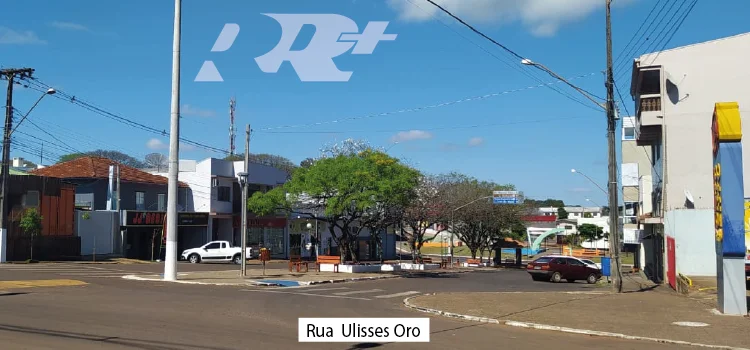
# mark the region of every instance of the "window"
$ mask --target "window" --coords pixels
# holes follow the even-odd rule
[[[204,248],[207,249],[220,249],[220,244],[219,242],[215,242],[210,244],[209,244]]]
[[[635,128],[633,127],[625,127],[623,133],[623,139],[626,140],[635,140]]]
[[[157,200],[158,211],[166,211],[166,194],[158,194],[158,202]]]
[[[231,192],[231,188],[227,186],[219,186],[217,189],[217,200],[219,201],[226,202],[230,202],[231,200],[231,195],[230,197]]]
[[[214,178],[216,177],[212,178],[211,187],[218,187],[219,185],[218,178]]]
[[[39,205],[39,191],[27,191],[27,193],[23,195],[22,201],[22,205],[25,207],[38,207]]]
[[[584,266],[586,265],[582,262],[578,260],[574,259],[567,259],[569,264],[573,266]]]
[[[227,247],[227,243],[221,243],[221,247],[222,249],[226,249]]]
[[[637,224],[637,217],[639,209],[639,202],[624,202],[624,211],[622,215],[622,220],[623,224]]]
[[[562,265],[566,265],[567,263],[567,259],[563,258],[559,258],[555,260],[554,263]]]
[[[567,230],[572,230],[573,228],[573,226],[571,225],[566,225],[563,227]]]
[[[145,210],[145,193],[143,192],[135,192],[135,202],[136,210]]]

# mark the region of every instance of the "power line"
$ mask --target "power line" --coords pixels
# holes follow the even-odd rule
[[[50,133],[46,130],[38,125],[32,120],[27,118],[26,121],[27,122],[38,129],[40,131],[46,134],[62,144],[71,150],[76,153],[84,153],[79,150],[69,145],[55,136]],[[14,108],[15,112],[20,115],[20,111]]]
[[[540,83],[543,83],[542,79],[536,75],[534,70],[528,70],[517,63],[508,62],[507,58],[500,57],[467,37],[456,30],[451,26],[447,24],[431,13],[427,11],[411,0],[405,0],[428,15],[429,15],[436,21],[457,35],[507,66],[516,71],[527,76],[527,77]],[[567,98],[588,108],[598,110],[595,108],[575,97],[553,86],[549,86],[550,89]],[[601,99],[601,98],[587,91],[588,93]]]
[[[664,43],[662,47],[658,50],[657,54],[651,62],[652,65],[657,58],[658,58],[661,53],[671,41],[676,33],[678,32],[684,22],[690,14],[697,3],[697,0],[694,0],[690,6],[687,10],[682,16],[681,21],[674,23],[677,25],[672,27],[675,28]]]
[[[647,16],[641,24],[630,40],[623,48],[620,52],[619,57],[616,59],[615,64],[617,67],[621,63],[621,59],[628,60],[627,56],[622,55],[630,48],[630,45],[634,43],[634,39],[638,36],[638,34],[655,11],[659,4],[663,0],[657,0]]]
[[[75,96],[67,93],[56,88],[57,93],[51,96],[59,99],[68,101],[90,111],[105,117],[135,128],[150,132],[162,136],[166,136],[167,134],[166,130],[160,130],[132,120],[115,113],[111,112]],[[211,146],[195,141],[183,138],[179,138],[181,142],[211,151],[219,153],[229,154],[228,151]],[[51,86],[42,82],[36,78],[31,78],[31,80],[23,80],[32,84],[36,84],[45,88],[51,88]]]
[[[483,95],[470,97],[431,105],[410,108],[406,108],[393,111],[351,117],[347,117],[339,119],[327,121],[302,124],[280,126],[276,127],[259,128],[256,132],[266,133],[271,130],[294,128],[318,126],[320,125],[341,123],[355,120],[368,119],[403,113],[414,112],[437,108],[444,107],[461,103],[486,99],[527,90],[535,89],[547,85],[557,84],[562,83],[558,81],[550,83],[535,85]],[[567,79],[572,80],[596,75],[598,73],[589,73]]]
[[[451,130],[460,129],[485,128],[487,127],[504,126],[522,124],[527,124],[559,121],[564,120],[582,119],[589,118],[589,116],[577,116],[575,117],[566,117],[531,120],[524,120],[511,122],[467,125],[459,125],[428,128],[421,128],[418,130],[425,131]],[[392,129],[390,130],[358,130],[336,131],[270,131],[264,133],[273,134],[332,134],[355,133],[383,133],[406,132],[414,129]]]

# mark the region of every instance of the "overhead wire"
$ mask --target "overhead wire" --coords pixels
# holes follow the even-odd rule
[[[654,5],[644,20],[625,46],[621,49],[615,60],[614,66],[617,67],[624,60],[627,62],[630,58],[624,53],[629,52],[632,52],[628,50],[634,48],[631,44],[635,45],[638,42],[634,40],[638,35],[648,21],[654,13],[659,4],[663,0],[658,0],[654,2]],[[644,30],[644,34],[646,33]],[[645,30],[648,31],[648,29]]]
[[[468,28],[475,33],[488,40],[514,57],[523,61],[524,57],[480,31],[443,7],[430,0],[425,0],[453,18],[460,23]],[[501,59],[497,56],[491,53],[478,44],[470,40],[422,8],[411,0],[405,0],[413,5],[423,11],[429,14],[436,20],[458,35],[462,37],[497,59],[514,69],[519,71],[536,81],[543,83],[542,79],[526,70],[521,68],[518,70],[520,64],[521,65],[520,61],[516,64],[509,63]],[[552,90],[575,102],[587,107],[598,111],[599,110],[561,90],[551,87]],[[598,98],[603,100],[602,98],[592,94]]]
[[[352,117],[346,117],[334,120],[301,124],[286,125],[274,127],[259,128],[253,132],[267,133],[271,130],[308,127],[330,124],[334,124],[356,120],[368,119],[410,112],[415,112],[448,106],[466,102],[481,100],[517,92],[534,89],[547,85],[563,83],[559,81],[549,83],[536,85],[482,95],[469,97],[435,104],[411,108],[407,108],[391,111]],[[589,73],[570,78],[567,80],[573,80],[594,75],[598,73]]]
[[[56,94],[52,95],[53,97],[70,102],[94,113],[104,117],[138,129],[162,136],[168,136],[166,130],[160,130],[109,111],[92,103],[58,89],[56,89]],[[184,138],[180,138],[181,142],[192,145],[196,147],[215,152],[229,155],[229,151],[215,147],[196,141]],[[53,87],[41,81],[36,76],[23,80],[31,84],[37,84],[37,87],[48,88]]]
[[[679,30],[684,22],[688,17],[696,5],[699,0],[693,0],[690,6],[683,14],[679,22],[675,22],[676,26],[673,25],[674,30],[673,31],[670,29],[671,33],[667,39],[659,50],[657,50],[657,55],[651,60],[650,65],[654,63],[661,53],[671,41],[674,37],[674,36]]]

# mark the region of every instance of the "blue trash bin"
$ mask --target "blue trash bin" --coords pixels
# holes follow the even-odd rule
[[[602,257],[601,260],[601,268],[603,276],[607,276],[607,277],[611,276],[611,258],[609,257]]]

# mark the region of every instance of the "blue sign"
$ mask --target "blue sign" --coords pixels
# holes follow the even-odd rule
[[[721,142],[714,159],[715,196],[715,221],[717,233],[717,240],[721,246],[722,255],[726,257],[746,257],[745,237],[744,198],[743,180],[742,147],[740,142]]]
[[[494,197],[493,200],[493,204],[518,204],[518,199],[516,198],[508,198]]]

